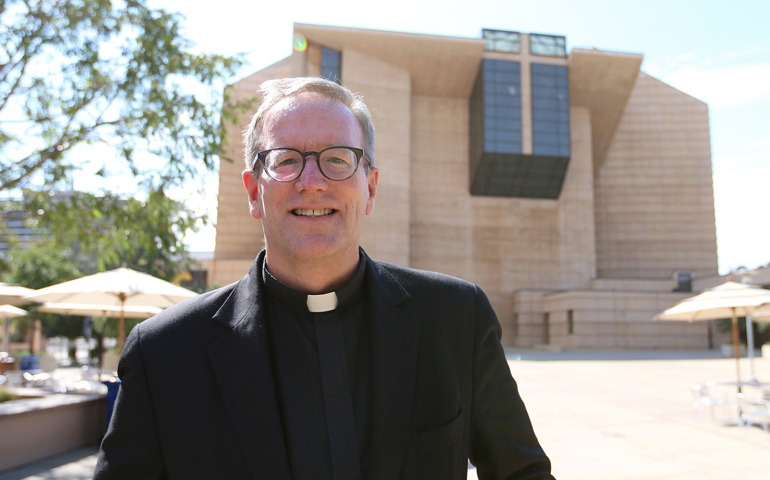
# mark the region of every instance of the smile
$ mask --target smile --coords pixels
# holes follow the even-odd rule
[[[325,208],[327,209],[295,209],[292,211],[293,215],[310,217],[314,218],[329,215],[335,212],[337,210]]]

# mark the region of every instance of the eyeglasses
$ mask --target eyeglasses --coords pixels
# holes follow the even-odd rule
[[[354,175],[362,158],[366,159],[364,150],[358,148],[343,146],[336,146],[324,149],[319,152],[312,151],[304,152],[290,148],[277,148],[265,150],[257,153],[254,163],[255,172],[259,162],[262,162],[269,177],[277,182],[290,182],[298,178],[304,170],[307,156],[315,156],[319,169],[323,176],[332,181],[343,181]]]

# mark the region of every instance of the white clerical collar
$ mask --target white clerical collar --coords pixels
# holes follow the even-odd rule
[[[307,295],[307,306],[309,311],[313,313],[319,313],[333,310],[337,307],[338,299],[335,292],[330,292],[330,293],[318,295]]]

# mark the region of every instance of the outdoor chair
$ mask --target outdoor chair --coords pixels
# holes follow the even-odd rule
[[[743,431],[744,436],[747,428],[755,425],[760,426],[767,432],[770,432],[770,401],[759,399],[747,398],[742,392],[738,397],[741,407],[740,425]]]
[[[707,409],[710,413],[711,419],[714,420],[714,407],[725,411],[726,405],[726,398],[724,388],[714,385],[695,384],[691,388],[694,401],[690,420],[691,422],[697,420],[697,424],[701,422]]]

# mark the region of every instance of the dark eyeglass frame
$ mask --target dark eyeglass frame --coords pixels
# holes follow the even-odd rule
[[[277,182],[284,183],[292,182],[299,178],[304,170],[307,156],[315,156],[319,171],[327,179],[331,181],[344,181],[352,177],[358,170],[362,158],[368,162],[369,160],[364,150],[359,148],[347,146],[332,146],[319,151],[312,151],[302,152],[294,148],[280,147],[269,149],[258,152],[255,158],[252,170],[258,174],[257,167],[260,161],[264,167],[264,170],[270,179]],[[349,176],[342,179],[337,179],[331,178],[324,172],[320,162],[320,157],[322,153],[328,150],[341,148],[348,149],[356,155],[356,163],[355,168]],[[296,152],[302,157],[302,166],[296,176],[288,180],[278,180],[271,175],[265,163],[266,158],[269,153],[277,150],[288,150]]]

